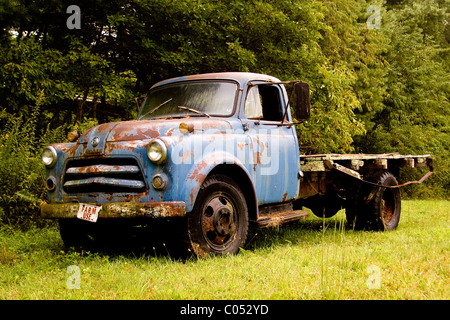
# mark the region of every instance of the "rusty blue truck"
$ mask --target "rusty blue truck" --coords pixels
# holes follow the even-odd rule
[[[282,81],[269,75],[240,72],[226,72],[179,77],[158,82],[150,88],[135,120],[101,124],[79,135],[73,134],[71,142],[48,145],[41,155],[46,168],[46,185],[49,201],[41,207],[41,217],[59,220],[61,236],[66,245],[76,245],[88,239],[88,232],[94,231],[97,225],[107,226],[109,221],[127,221],[151,223],[160,219],[181,221],[185,231],[173,237],[186,237],[185,248],[199,256],[237,253],[245,244],[250,226],[271,227],[306,217],[310,210],[319,217],[330,218],[344,207],[348,224],[355,229],[392,230],[396,228],[400,220],[401,202],[399,188],[406,184],[422,182],[433,172],[433,158],[429,155],[375,154],[301,154],[295,125],[309,119],[310,113],[309,85],[301,81]],[[422,167],[430,168],[421,180],[407,182],[401,185],[397,181],[400,169]]]

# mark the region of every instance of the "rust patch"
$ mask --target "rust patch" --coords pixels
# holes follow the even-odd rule
[[[175,129],[173,128],[169,129],[166,133],[166,136],[172,136],[173,133]]]
[[[309,212],[305,210],[295,210],[297,211],[292,211],[280,212],[272,214],[269,214],[259,217],[257,221],[257,225],[259,228],[272,227],[276,227],[284,223],[301,219],[308,218]]]
[[[242,151],[244,151],[244,147],[249,144],[242,142],[238,142],[240,143],[237,143],[238,148]]]
[[[201,161],[196,167],[195,169],[187,179],[194,180],[199,183],[202,183],[206,177],[206,175],[200,172],[207,167],[208,163],[205,161]]]
[[[181,161],[182,163],[186,163],[191,159],[192,155],[190,150],[188,150],[184,152],[181,157]]]
[[[137,123],[133,122],[125,122],[115,127],[112,131],[112,137],[108,138],[114,141],[122,141],[137,140],[152,139],[160,136],[159,131],[148,128],[144,128],[137,126]]]
[[[195,195],[193,191],[190,193],[190,203],[193,204],[194,203],[194,199]]]

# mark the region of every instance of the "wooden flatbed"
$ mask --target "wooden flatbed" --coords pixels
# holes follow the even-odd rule
[[[300,209],[304,206],[311,209],[317,216],[330,217],[342,208],[346,208],[347,220],[354,219],[357,210],[364,217],[364,211],[372,212],[376,209],[378,216],[385,214],[389,215],[390,211],[395,212],[395,219],[391,225],[378,223],[376,229],[394,229],[398,221],[400,210],[400,197],[399,188],[412,183],[423,183],[433,172],[434,159],[429,155],[402,155],[398,153],[390,153],[388,154],[326,154],[304,155],[300,157],[300,190],[298,199],[294,204],[294,209]],[[418,181],[397,182],[401,168],[426,168],[430,170]],[[360,218],[361,224],[356,226],[363,228],[368,226],[367,221],[376,221],[372,218]],[[373,199],[376,199],[379,207],[374,208]],[[392,221],[386,218],[382,221]],[[387,193],[383,190],[392,190]]]
[[[402,155],[398,153],[392,153],[388,154],[326,154],[304,155],[300,156],[301,172],[318,172],[329,171],[333,169],[329,167],[329,164],[336,163],[357,172],[362,171],[367,171],[371,169],[396,170],[402,167],[416,168],[417,167],[433,167],[434,159],[429,156],[431,155]]]

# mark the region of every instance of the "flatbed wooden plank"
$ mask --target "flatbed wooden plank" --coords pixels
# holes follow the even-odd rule
[[[388,154],[327,154],[305,155],[300,156],[300,167],[303,172],[320,172],[333,170],[325,164],[328,162],[342,164],[352,170],[358,171],[361,168],[374,167],[380,169],[388,169],[388,166],[401,167],[408,167],[412,168],[417,167],[433,167],[434,162],[430,155],[404,155],[397,153],[392,153]]]
[[[359,159],[363,160],[378,159],[393,159],[416,158],[423,158],[430,157],[430,155],[404,155],[396,153],[389,154],[323,154],[305,155],[301,155],[300,158],[305,160],[309,159],[313,159],[317,160],[321,159],[326,160],[346,160]]]
[[[304,155],[300,155],[300,160],[308,161],[327,160],[345,161],[346,160],[365,160],[386,159],[391,160],[398,159],[406,159],[427,158],[431,155],[404,155],[397,153],[391,153],[389,154],[326,154]]]

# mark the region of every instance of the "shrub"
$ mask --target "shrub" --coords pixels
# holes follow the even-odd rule
[[[0,223],[5,224],[22,224],[31,217],[33,221],[38,213],[40,194],[39,182],[43,174],[43,168],[39,164],[39,158],[34,148],[36,144],[34,133],[35,121],[37,117],[37,109],[33,114],[32,118],[28,121],[24,121],[21,116],[12,115],[3,110],[0,114],[0,121],[4,124],[0,136]]]
[[[30,107],[32,111],[31,116],[26,120],[21,116],[9,113],[4,110],[0,110],[0,225],[8,225],[23,228],[27,228],[33,225],[41,226],[48,224],[40,216],[40,207],[47,199],[47,193],[44,185],[45,173],[45,168],[41,161],[41,152],[45,146],[53,143],[66,141],[67,132],[74,130],[84,131],[98,124],[96,120],[85,118],[83,122],[79,122],[72,126],[67,124],[56,128],[47,127],[43,129],[39,128],[38,121],[44,114],[40,110],[39,106]]]

